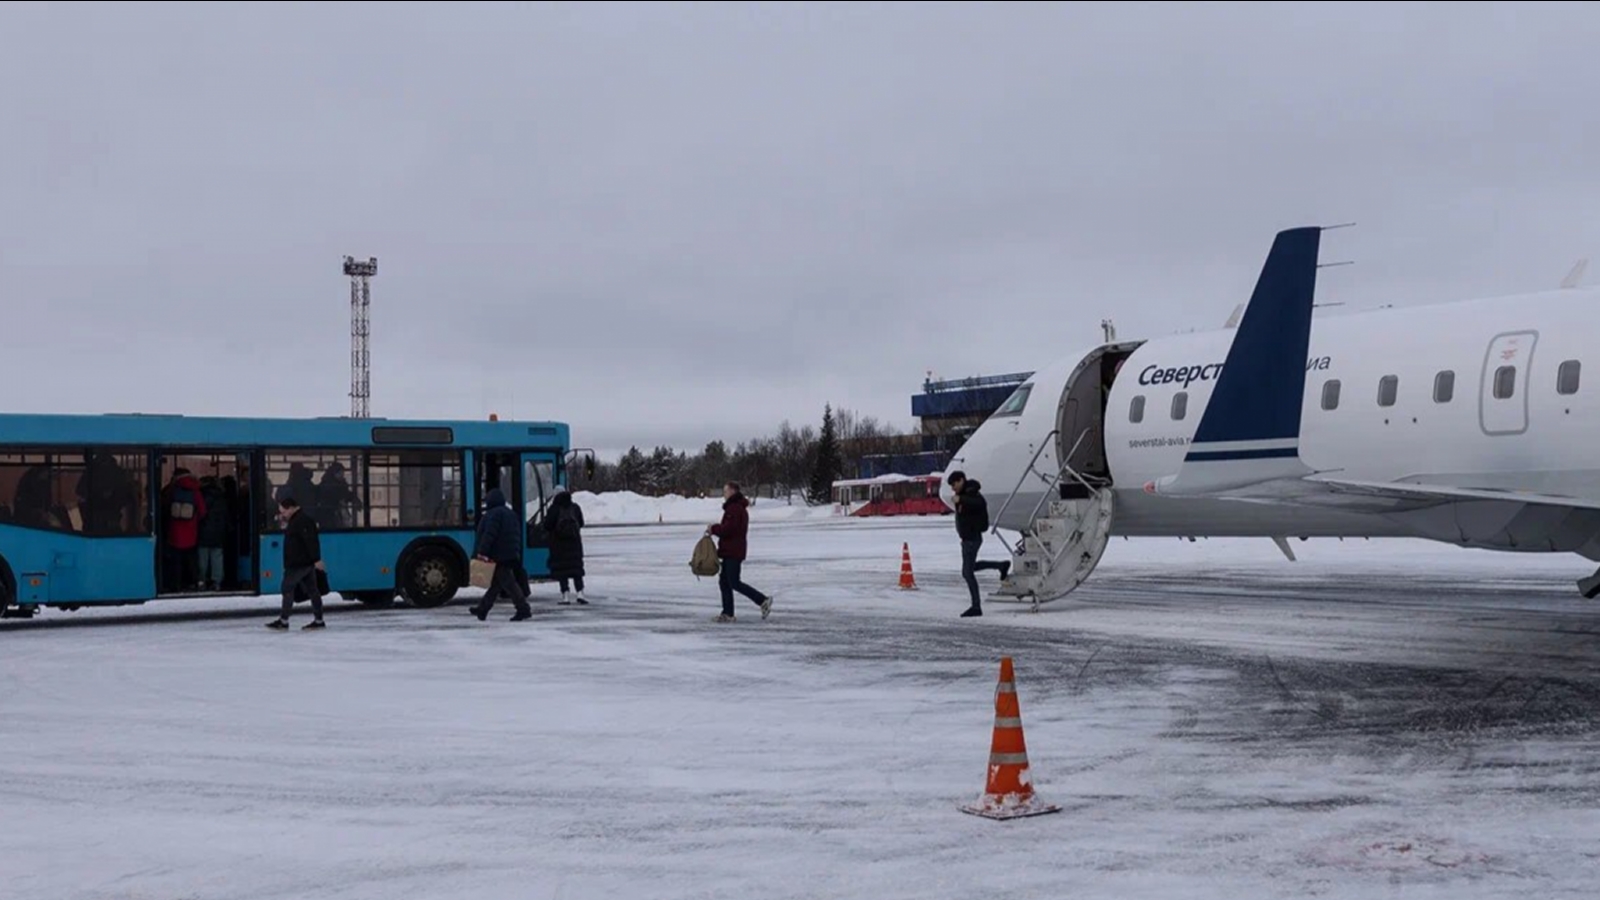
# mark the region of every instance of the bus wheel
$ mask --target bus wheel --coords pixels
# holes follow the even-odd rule
[[[411,554],[405,566],[402,591],[406,599],[415,607],[430,608],[442,605],[453,599],[459,588],[460,580],[457,563],[450,553],[440,547],[423,547]]]

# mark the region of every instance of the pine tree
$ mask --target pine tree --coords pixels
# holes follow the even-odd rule
[[[815,458],[808,499],[814,506],[830,502],[832,494],[832,483],[843,471],[834,418],[830,404],[826,404],[822,429],[815,448]]]

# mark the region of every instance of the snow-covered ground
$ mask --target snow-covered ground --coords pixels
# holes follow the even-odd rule
[[[573,498],[584,511],[586,525],[650,524],[707,524],[721,520],[723,501],[722,497],[688,498],[676,495],[649,497],[626,491],[600,494],[580,491],[574,493]],[[786,499],[752,498],[749,512],[752,521],[787,521],[833,517],[833,505],[807,506],[797,496],[792,502]]]
[[[535,620],[512,625],[507,607],[480,624],[464,608],[371,610],[334,602],[325,633],[267,631],[274,604],[259,597],[152,605],[0,622],[0,865],[6,898],[881,898],[1593,897],[1600,875],[1600,605],[1581,600],[1570,582],[1587,571],[1576,558],[1495,555],[1415,543],[1299,542],[1291,564],[1267,541],[1118,541],[1086,589],[1035,614],[992,601],[983,619],[965,620],[950,520],[828,520],[756,523],[747,580],[778,595],[770,621],[741,598],[737,625],[714,625],[716,587],[687,570],[698,525],[599,529],[589,533],[591,607],[555,608],[553,587],[539,586]],[[1002,824],[958,812],[983,787],[1000,656],[1015,658],[1027,745],[1039,791],[1063,813]],[[902,541],[910,545],[920,591],[896,590]]]

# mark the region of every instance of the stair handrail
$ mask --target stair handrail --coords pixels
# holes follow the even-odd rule
[[[1061,468],[1052,479],[1046,479],[1047,486],[1032,511],[1029,517],[1030,522],[1037,518],[1040,511],[1066,475],[1070,475],[1081,484],[1092,495],[1097,490],[1086,481],[1071,467],[1069,462],[1063,462]],[[1065,458],[1069,460],[1074,457],[1079,446],[1090,431],[1086,428],[1079,436]]]
[[[1029,475],[1037,474],[1048,483],[1048,479],[1036,471],[1035,465],[1045,449],[1051,445],[1051,440],[1059,434],[1059,429],[1054,429],[1041,441],[1039,446],[1012,490],[998,512],[991,517],[991,525],[990,536],[998,536],[999,522],[1027,479]]]

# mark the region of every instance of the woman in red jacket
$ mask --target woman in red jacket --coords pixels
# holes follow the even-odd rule
[[[723,611],[714,621],[724,623],[735,622],[733,595],[736,591],[758,605],[763,619],[769,617],[773,599],[744,583],[741,577],[742,563],[746,559],[749,521],[748,511],[749,501],[742,495],[739,483],[729,481],[724,488],[723,518],[720,523],[709,526],[706,533],[718,537],[718,556],[721,561],[719,580]]]

